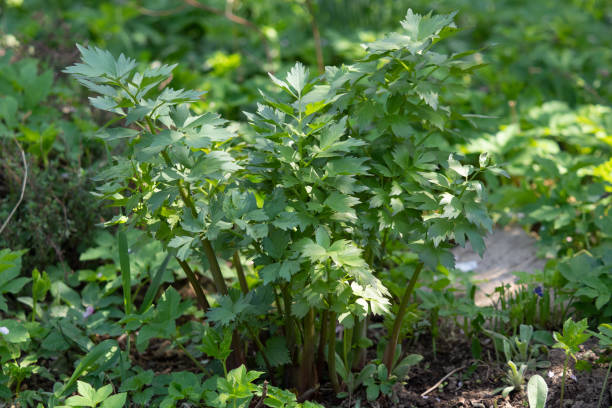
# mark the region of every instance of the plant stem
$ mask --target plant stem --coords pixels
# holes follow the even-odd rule
[[[33,293],[32,302],[32,307],[31,322],[34,322],[35,320],[36,311],[37,305],[37,298]]]
[[[421,271],[423,267],[423,263],[420,262],[417,266],[403,295],[394,323],[391,336],[388,343],[384,354],[383,361],[387,368],[390,375],[395,355],[395,350],[397,346],[402,322],[407,309],[408,301],[413,291]]]
[[[363,319],[356,322],[355,331],[354,331],[357,335],[353,334],[353,345],[356,349],[355,356],[353,362],[353,369],[359,371],[365,366],[366,354],[366,348],[358,346],[360,340],[367,337],[368,320],[369,319],[367,314]]]
[[[208,374],[209,372],[193,355],[181,344],[177,340],[175,337],[175,342],[178,346],[185,354],[203,373]]]
[[[289,292],[288,285],[286,284],[282,286],[281,290],[283,298],[285,317],[284,315],[285,336],[287,340],[287,344],[292,360],[296,361],[295,360],[295,333],[293,325],[293,319],[291,315],[291,296]]]
[[[336,313],[332,311],[329,311],[328,332],[328,367],[330,379],[335,393],[340,393],[340,386],[338,380],[336,369],[336,355],[335,346],[336,340],[335,333],[336,317]]]
[[[560,403],[559,407],[563,408],[564,390],[565,386],[566,374],[569,358],[569,354],[566,354],[566,358],[564,363],[562,381],[561,388]]]
[[[266,354],[265,348],[258,336],[249,324],[246,324],[246,328],[256,344],[256,345],[259,350],[261,354],[267,369],[271,376],[273,372],[271,364]]]
[[[328,312],[325,310],[323,310],[321,316],[321,322],[320,333],[317,355],[317,369],[320,379],[324,371],[324,364],[325,358],[324,353],[326,342],[327,336],[327,332]]]
[[[215,285],[220,293],[225,295],[229,292],[226,285],[218,263],[214,250],[211,243],[208,239],[204,238],[201,241],[204,248],[205,253],[210,264],[211,271]]]
[[[236,269],[236,271],[239,282],[241,289],[244,294],[247,294],[249,290],[247,282],[245,276],[243,267],[240,258],[239,252],[237,250],[233,255],[233,264]]]
[[[187,262],[176,257],[177,261],[185,273],[188,279],[196,294],[197,299],[201,309],[205,312],[210,309],[210,305],[207,300],[202,288],[195,274]]]
[[[608,364],[608,369],[605,378],[603,382],[602,389],[600,393],[599,399],[598,403],[597,408],[600,408],[603,398],[604,392],[606,388],[608,381],[609,376],[612,368],[612,362],[611,360]]]
[[[132,307],[131,296],[131,276],[129,256],[129,249],[125,229],[121,226],[117,234],[118,246],[122,283],[124,306],[124,313],[128,316],[131,312]]]
[[[200,237],[201,242],[206,256],[209,262],[211,271],[217,292],[223,294],[227,294],[228,290],[224,280],[212,245],[208,239]],[[189,186],[184,183],[182,179],[178,179],[178,185],[179,193],[185,206],[190,209],[193,217],[197,218],[198,214],[196,208],[189,191]],[[166,164],[171,167],[172,163],[166,148],[161,153]],[[154,130],[153,125],[147,116],[149,127],[154,134]]]
[[[218,261],[211,243],[207,238],[200,237],[201,242],[206,256],[209,262],[211,271],[216,288],[218,292],[224,295],[228,293],[227,287],[220,269]],[[182,179],[178,179],[179,192],[184,203],[191,211],[193,217],[197,218],[198,214],[189,192],[188,187],[184,184]]]
[[[302,393],[313,387],[315,383],[314,358],[315,354],[315,312],[313,308],[311,308],[306,315],[304,321],[304,332],[303,349],[301,357],[299,381],[299,392]]]

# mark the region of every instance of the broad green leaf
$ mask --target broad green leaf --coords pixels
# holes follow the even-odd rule
[[[18,125],[17,116],[18,103],[16,99],[10,95],[6,95],[0,98],[0,119],[3,119],[9,127],[15,127]]]
[[[9,332],[5,334],[0,332],[0,337],[6,341],[10,343],[19,343],[26,342],[30,337],[29,333],[24,325],[16,320],[10,319],[0,320],[0,327],[4,327]]]
[[[102,359],[106,359],[118,350],[118,346],[115,340],[108,339],[103,341],[91,349],[80,361],[69,380],[65,383],[63,387],[54,393],[57,398],[61,397],[80,377]]]
[[[265,350],[266,356],[270,363],[272,367],[275,367],[287,364],[291,362],[285,338],[276,336],[270,338],[266,341],[266,345]]]
[[[86,382],[81,381],[77,381],[77,389],[79,394],[92,405],[96,404],[100,402],[96,400],[96,392],[92,386]],[[112,388],[111,391],[112,393]]]
[[[548,391],[548,387],[544,379],[540,376],[536,374],[536,375],[531,376],[527,386],[527,391],[530,408],[543,408],[545,407]]]
[[[120,408],[124,407],[127,397],[127,393],[120,393],[111,396],[105,399],[102,403],[101,408]]]

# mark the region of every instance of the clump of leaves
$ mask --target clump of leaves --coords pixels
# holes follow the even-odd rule
[[[271,376],[288,370],[284,377],[299,379],[297,386],[302,392],[312,388],[326,361],[330,380],[336,392],[341,389],[336,364],[338,353],[346,371],[363,364],[368,314],[389,314],[390,293],[379,278],[391,251],[416,253],[404,279],[409,280],[396,308],[393,328],[382,360],[387,378],[393,372],[402,321],[422,269],[452,268],[451,240],[484,252],[483,236],[493,225],[485,209],[486,194],[481,178],[485,172],[503,173],[484,153],[468,164],[445,143],[454,119],[466,119],[445,105],[439,94],[453,83],[445,78],[460,78],[478,65],[461,61],[461,55],[441,55],[430,48],[454,30],[453,15],[421,16],[409,10],[402,22],[402,31],[366,45],[367,58],[352,65],[327,68],[324,75],[313,80],[305,67],[297,63],[283,79],[270,75],[281,95],[264,95],[256,113],[246,113],[251,126],[241,141],[232,126],[215,114],[193,115],[188,105],[199,100],[201,92],[163,88],[174,66],[164,65],[137,73],[135,61],[122,55],[116,59],[107,51],[79,46],[83,61],[64,70],[100,96],[91,99],[92,105],[118,115],[97,133],[105,143],[125,143],[124,156],[113,158],[110,167],[98,175],[98,193],[122,211],[105,225],[128,224],[142,227],[175,256],[191,283],[208,321],[232,334],[233,368],[245,364],[242,341],[252,341]],[[218,296],[212,308],[189,263],[193,259],[201,260],[203,269],[210,269]],[[218,259],[231,259],[239,288],[229,288]],[[340,354],[335,333],[342,326],[342,345]],[[246,274],[255,272],[259,277],[247,281]],[[253,260],[248,269],[243,266],[243,259]],[[267,332],[265,346],[259,337]],[[122,119],[124,126],[110,127]]]
[[[548,350],[546,346],[551,344],[550,333],[545,331],[534,331],[533,327],[529,325],[520,325],[519,334],[509,338],[499,333],[484,329],[484,332],[493,339],[496,349],[501,348],[504,354],[506,361],[512,360],[518,364],[525,364],[529,370],[534,370],[541,368],[545,368],[550,366],[550,361],[546,360]]]
[[[78,395],[72,396],[66,399],[65,405],[57,406],[57,408],[78,407],[89,407],[94,408],[98,407],[103,408],[120,408],[124,406],[127,398],[127,393],[112,394],[113,390],[112,385],[108,384],[98,389],[94,389],[91,385],[86,382],[81,381],[77,381],[77,385]]]
[[[509,368],[503,380],[507,385],[503,387],[496,389],[493,393],[501,393],[504,398],[508,396],[511,392],[516,391],[522,392],[525,381],[525,372],[527,368],[526,364],[521,364],[517,369],[517,365],[513,361],[509,360],[507,363]]]

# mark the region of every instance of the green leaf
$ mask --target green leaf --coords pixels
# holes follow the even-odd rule
[[[0,119],[3,119],[9,127],[17,127],[18,123],[17,111],[18,107],[18,103],[16,99],[9,95],[7,95],[0,98]]]
[[[74,383],[80,377],[102,359],[107,359],[119,349],[116,341],[108,339],[103,341],[91,349],[80,361],[69,380],[65,383],[63,387],[58,390],[54,393],[55,397],[60,398]]]
[[[285,338],[276,336],[269,338],[266,342],[265,353],[272,367],[277,367],[282,365],[289,364],[291,361]]]
[[[8,330],[7,334],[0,333],[0,337],[9,343],[21,343],[27,341],[30,337],[29,333],[24,325],[15,320],[9,319],[0,320],[0,327],[3,327]]]
[[[239,319],[241,314],[246,311],[251,306],[247,300],[242,296],[235,301],[227,294],[219,299],[219,306],[211,309],[207,313],[208,319],[212,322],[225,326]]]
[[[434,36],[440,33],[441,30],[451,24],[456,12],[445,15],[436,15],[432,16],[431,13],[425,16],[414,13],[411,9],[409,9],[404,20],[401,23],[402,27],[406,30],[411,38],[415,40],[423,40]]]
[[[327,258],[327,252],[325,248],[317,244],[308,238],[305,238],[295,243],[293,247],[296,251],[300,252],[303,257],[309,258],[313,262],[321,262]]]
[[[360,203],[359,199],[355,197],[339,193],[340,192],[332,192],[327,198],[323,204],[340,214],[339,220],[345,218],[349,220],[357,220],[356,214],[352,207]]]
[[[85,47],[76,44],[81,54],[82,63],[79,63],[67,68],[62,72],[74,75],[79,75],[87,77],[102,77],[107,76],[114,79],[122,78],[136,67],[136,61],[132,59],[128,58],[122,54],[116,60],[110,52],[96,47]]]
[[[279,279],[283,279],[288,282],[290,281],[292,276],[297,273],[300,269],[300,262],[291,260],[287,260],[282,262],[270,264],[263,267],[259,272],[259,274],[263,280],[264,286]]]
[[[546,383],[544,379],[540,376],[536,374],[531,377],[528,383],[527,388],[528,399],[530,408],[545,408],[546,401],[548,392],[548,388]]]
[[[77,388],[78,392],[82,397],[88,401],[91,406],[93,406],[99,402],[101,402],[96,400],[96,393],[93,387],[89,384],[85,382],[79,381],[77,381]],[[112,388],[111,391],[112,393]]]
[[[102,402],[101,408],[120,408],[124,407],[127,397],[127,393],[121,393],[110,396]]]
[[[477,226],[485,229],[491,233],[493,224],[493,223],[487,212],[485,207],[473,202],[468,201],[463,203],[463,207],[465,214],[466,218],[473,224]]]
[[[449,168],[458,174],[462,177],[467,178],[471,172],[473,168],[471,165],[463,165],[458,161],[456,160],[452,154],[448,157],[448,162]]]
[[[227,359],[231,352],[232,332],[231,328],[225,328],[221,334],[216,330],[209,326],[207,326],[202,337],[202,343],[200,350],[206,354],[223,362]]]
[[[316,243],[324,248],[329,248],[330,244],[330,238],[328,233],[325,227],[321,226],[319,226],[315,231]]]
[[[553,346],[553,348],[560,348],[565,351],[566,355],[570,355],[576,360],[575,354],[579,352],[580,350],[579,346],[590,338],[590,334],[586,333],[588,326],[588,322],[586,318],[578,322],[575,322],[570,318],[565,321],[563,328],[563,334],[556,332],[552,333],[556,342]]]
[[[224,151],[213,151],[201,157],[191,170],[191,172],[187,180],[192,181],[198,181],[202,178],[221,178],[238,170],[242,167],[236,164],[234,160],[230,154]]]
[[[298,62],[293,66],[289,72],[286,77],[286,81],[291,85],[298,95],[300,95],[308,81],[309,74],[309,70],[302,64]]]
[[[46,271],[41,274],[36,267],[32,272],[32,279],[33,283],[32,290],[32,296],[39,301],[44,298],[51,287],[51,281]]]

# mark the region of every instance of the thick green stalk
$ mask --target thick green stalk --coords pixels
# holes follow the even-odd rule
[[[348,371],[352,366],[352,359],[351,352],[354,334],[354,328],[343,328],[342,351],[342,355],[344,364]]]
[[[358,342],[363,338],[367,337],[368,317],[369,316],[365,316],[362,320],[358,320],[355,325],[354,333],[353,338],[353,345],[355,348],[355,355],[353,361],[353,369],[359,371],[365,366],[366,354],[367,349],[363,347],[359,347]]]
[[[311,308],[306,315],[304,321],[304,332],[303,349],[301,357],[299,381],[299,392],[302,393],[314,387],[316,381],[316,377],[314,368],[315,346],[315,312],[313,308]]]
[[[322,378],[324,370],[325,358],[325,348],[327,341],[328,312],[325,309],[321,314],[321,322],[320,333],[317,355],[317,370],[320,378]]]
[[[284,327],[287,344],[291,356],[294,362],[295,360],[295,332],[293,324],[293,318],[291,315],[291,302],[292,304],[291,296],[289,292],[288,283],[282,286],[281,290],[283,298],[285,316],[284,314]]]
[[[210,241],[206,238],[202,238],[201,241],[206,255],[210,265],[211,271],[215,285],[220,294],[225,294],[229,293],[219,266],[214,250]]]
[[[196,294],[196,297],[201,308],[205,312],[210,309],[210,305],[207,300],[202,288],[195,274],[187,262],[183,260],[181,260],[177,257],[176,259],[179,264],[185,273],[188,279]]]
[[[217,291],[222,294],[227,294],[227,287],[224,280],[212,245],[207,238],[200,238],[205,254],[209,262],[212,276]],[[195,206],[189,191],[189,187],[185,185],[182,179],[178,179],[178,185],[179,193],[185,206],[190,209],[193,217],[197,218],[198,214]],[[164,148],[161,153],[167,166],[172,167],[172,162],[167,151]],[[148,117],[146,118],[152,133],[155,133],[153,125]]]
[[[398,343],[401,325],[407,309],[408,301],[413,291],[424,264],[419,263],[416,268],[404,293],[394,323],[391,335],[384,354],[383,362],[388,369],[389,374],[391,373],[395,355],[396,348]]]
[[[336,319],[336,313],[332,311],[329,312],[328,331],[328,367],[330,379],[335,393],[340,393],[340,385],[338,379],[336,368],[336,353],[335,349],[336,341],[335,331]]]
[[[228,291],[215,253],[211,243],[207,238],[199,237],[206,256],[210,265],[211,272],[215,286],[218,292],[225,295]],[[191,211],[193,217],[197,218],[198,214],[192,199],[187,188],[183,182],[183,180],[178,180],[179,192],[184,203]]]
[[[239,252],[237,250],[233,255],[233,264],[236,270],[237,275],[238,279],[241,289],[244,294],[247,294],[249,290],[244,271],[240,258]]]

